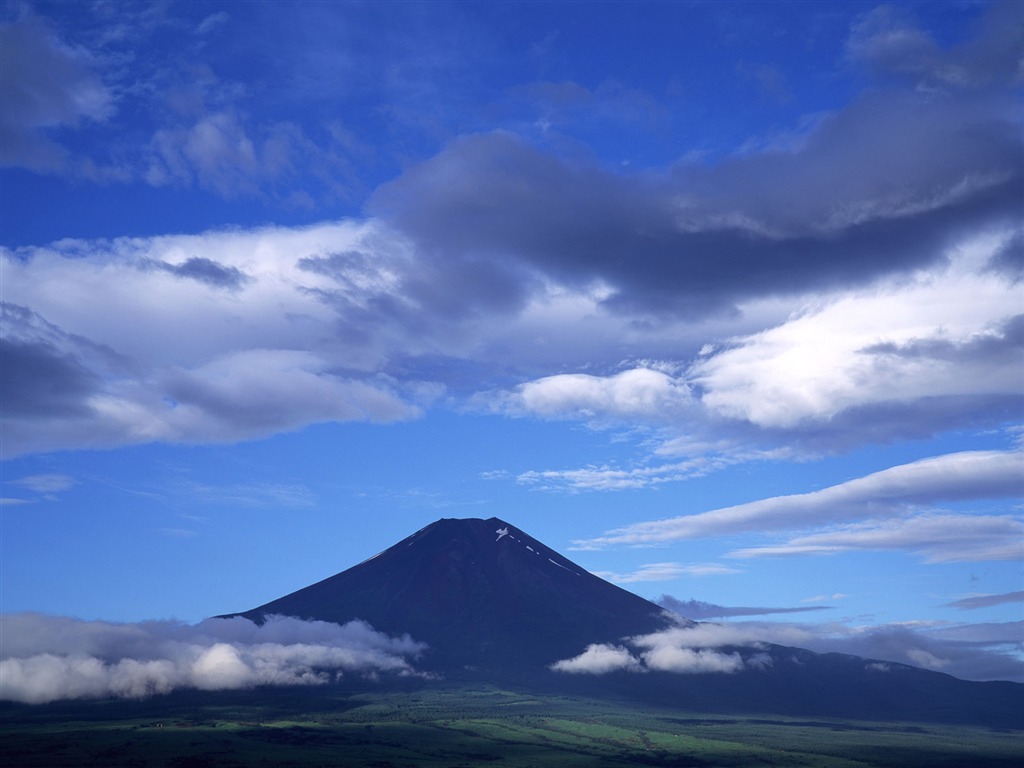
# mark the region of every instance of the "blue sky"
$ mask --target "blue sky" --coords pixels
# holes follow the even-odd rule
[[[1019,3],[37,3],[3,2],[0,209],[3,379],[0,610],[112,622],[185,621],[250,608],[351,566],[440,517],[502,517],[596,572],[648,598],[676,600],[693,619],[720,617],[771,639],[912,663],[974,679],[1022,679],[1024,310],[1024,155],[1020,131],[1024,14]]]

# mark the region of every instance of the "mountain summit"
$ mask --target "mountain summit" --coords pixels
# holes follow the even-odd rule
[[[504,520],[494,519],[440,519],[375,556],[343,572],[239,615],[261,623],[266,616],[276,614],[340,623],[362,618],[379,631],[394,635],[408,634],[430,646],[423,665],[452,675],[464,670],[542,670],[556,661],[578,655],[591,643],[615,643],[625,636],[648,633],[688,623],[647,600],[600,579]]]
[[[492,519],[441,519],[362,563],[322,581],[245,612],[221,617],[242,616],[261,624],[272,614],[344,624],[357,618],[390,635],[407,635],[429,646],[417,666],[451,680],[524,685],[561,694],[611,695],[685,707],[697,711],[737,711],[841,717],[868,720],[917,720],[978,723],[1003,727],[1024,728],[1024,685],[1006,682],[971,682],[914,667],[841,654],[820,654],[801,649],[729,638],[728,625],[697,624],[600,579],[504,520]]]

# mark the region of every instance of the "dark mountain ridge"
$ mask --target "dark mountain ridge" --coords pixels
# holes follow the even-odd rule
[[[1024,685],[1006,682],[971,682],[906,665],[768,644],[690,650],[739,660],[734,670],[683,674],[649,670],[622,670],[601,674],[570,674],[551,669],[553,663],[578,656],[593,644],[604,644],[624,650],[629,638],[698,625],[595,576],[502,519],[441,519],[352,568],[248,611],[223,616],[243,616],[261,624],[270,614],[341,623],[359,619],[390,635],[407,635],[428,645],[417,667],[455,681],[524,685],[556,694],[612,695],[710,712],[749,712],[827,716],[871,720],[920,720],[1024,728]]]

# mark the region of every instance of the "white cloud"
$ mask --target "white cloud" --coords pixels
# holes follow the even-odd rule
[[[738,653],[723,653],[706,649],[697,650],[676,647],[669,644],[654,646],[642,654],[643,660],[648,669],[655,671],[663,671],[683,674],[728,673],[736,672],[744,668],[744,661]]]
[[[579,373],[554,375],[522,384],[505,406],[510,410],[550,418],[579,418],[587,420],[634,419],[657,421],[669,420],[692,404],[692,393],[685,381],[667,372],[646,367],[637,367],[605,377]]]
[[[835,593],[831,595],[818,595],[802,599],[800,603],[817,603],[841,600],[849,596],[843,593]]]
[[[763,330],[711,343],[706,339],[725,324],[706,323],[702,337],[685,342],[694,362],[681,374],[681,366],[634,363],[634,367],[605,376],[582,371],[532,379],[503,394],[478,397],[490,408],[509,415],[581,420],[594,429],[627,424],[643,433],[647,455],[630,465],[599,464],[565,468],[539,468],[517,474],[517,482],[540,489],[572,492],[635,489],[691,479],[739,462],[813,456],[862,443],[908,436],[920,437],[967,423],[1004,422],[1020,407],[1020,358],[1024,350],[1024,320],[1015,283],[990,265],[1019,234],[1006,228],[967,238],[945,249],[943,266],[851,289],[822,290],[790,299],[788,305],[756,297],[740,305],[743,314],[755,314]],[[588,309],[595,324],[607,321],[595,306]],[[664,350],[657,330],[645,342]],[[658,457],[685,457],[678,462],[652,461]],[[622,333],[637,331],[625,322]],[[594,360],[601,361],[602,350],[594,350]]]
[[[594,575],[606,580],[618,583],[629,583],[673,580],[682,576],[699,576],[726,575],[739,573],[739,569],[712,563],[683,565],[679,563],[667,562],[659,563],[645,564],[632,573],[620,573],[600,571],[593,571]]]
[[[723,653],[713,649],[720,645],[760,647],[761,642],[740,631],[735,631],[728,625],[699,624],[692,627],[675,628],[656,633],[628,638],[623,642],[634,650],[623,645],[591,644],[578,656],[556,662],[550,667],[555,671],[568,673],[603,674],[619,671],[637,672],[658,671],[680,674],[735,673],[744,668],[746,662],[737,651]],[[758,660],[754,666],[763,669],[763,661]]]
[[[1020,357],[994,351],[998,344],[1020,345],[1003,325],[1021,313],[1019,290],[1001,276],[981,267],[1014,233],[1008,230],[997,236],[985,235],[950,251],[946,270],[921,273],[911,278],[823,297],[781,325],[733,341],[728,349],[699,359],[689,371],[690,381],[701,389],[700,400],[712,414],[768,428],[794,429],[832,421],[844,412],[889,404],[903,405],[932,398],[978,398],[1020,395]]]
[[[952,397],[970,412],[992,399],[1020,396],[1012,349],[1022,322],[1012,320],[1013,288],[1003,274],[983,269],[1005,237],[965,246],[952,255],[947,271],[875,289],[803,297],[817,307],[778,326],[785,301],[751,297],[735,319],[640,324],[602,304],[600,287],[565,285],[532,265],[442,259],[377,220],[352,220],[292,229],[281,227],[105,241],[64,240],[47,246],[0,250],[5,306],[4,341],[17,346],[26,414],[48,418],[11,417],[4,449],[10,454],[86,446],[110,446],[155,440],[197,442],[251,439],[326,421],[408,419],[447,391],[448,377],[471,391],[489,377],[576,365],[631,359],[630,367],[608,375],[579,372],[532,378],[503,393],[489,390],[467,398],[470,407],[508,415],[580,420],[595,428],[624,424],[643,433],[649,455],[631,464],[539,469],[517,474],[517,482],[548,490],[609,490],[643,488],[698,477],[735,463],[805,454],[814,439],[827,444],[878,438],[899,427],[900,419],[859,418],[864,408],[942,404]],[[717,330],[761,327],[773,328],[723,344],[706,342]],[[684,375],[664,352],[682,348],[698,360]],[[912,423],[915,428],[934,429],[931,411]],[[965,289],[977,293],[977,301],[954,301]],[[932,305],[954,306],[948,318]]]
[[[417,674],[410,662],[426,648],[408,637],[392,638],[377,632],[365,622],[354,621],[344,625],[272,616],[260,627],[245,619],[210,619],[193,626],[167,622],[119,624],[31,614],[9,614],[0,616],[4,639],[0,669],[0,699],[39,704],[62,699],[113,697],[139,698],[183,688],[207,690],[245,689],[261,685],[320,685],[347,674]]]
[[[608,532],[601,537],[573,542],[577,548],[595,548],[612,545],[638,545],[747,532],[782,530],[871,518],[897,517],[921,506],[941,502],[1017,497],[1021,489],[1021,470],[1024,465],[1024,455],[1018,451],[972,451],[944,455],[894,467],[810,493],[774,497],[744,504],[664,520],[638,523]],[[928,524],[923,522],[915,528],[922,534],[927,533]],[[912,547],[913,541],[908,537],[904,544]],[[1001,535],[1006,535],[1006,520]],[[964,521],[979,519],[965,516]]]
[[[554,671],[577,674],[605,674],[611,672],[623,670],[630,671],[641,671],[642,667],[638,659],[631,654],[626,648],[605,644],[591,644],[579,656],[559,661],[550,666]]]
[[[541,490],[597,491],[621,490],[651,487],[666,483],[702,476],[722,468],[732,462],[726,458],[714,456],[700,456],[682,461],[643,467],[621,468],[606,465],[564,470],[531,470],[520,474],[515,478],[519,484],[531,486]]]
[[[637,647],[645,649],[653,649],[669,647],[679,649],[691,649],[712,648],[724,646],[746,646],[759,647],[767,639],[751,634],[740,624],[710,623],[699,623],[692,626],[672,628],[658,632],[631,638],[631,642]]]
[[[515,476],[516,483],[545,491],[559,491],[572,493],[594,491],[615,491],[657,487],[661,485],[702,477],[734,465],[750,462],[777,461],[793,457],[794,453],[790,448],[760,449],[740,444],[730,439],[700,440],[689,434],[665,438],[665,434],[675,436],[678,425],[657,430],[655,437],[640,426],[635,432],[649,438],[648,445],[654,444],[648,457],[638,466],[592,465],[570,469],[528,470]],[[682,457],[674,461],[664,461],[669,457]]]
[[[38,474],[24,477],[10,482],[41,494],[53,494],[68,490],[77,484],[76,478],[61,474]]]
[[[276,229],[109,241],[63,241],[46,248],[1,251],[5,306],[4,340],[23,360],[18,367],[26,378],[4,396],[11,406],[5,425],[5,449],[10,454],[61,447],[112,445],[159,440],[174,442],[230,441],[264,436],[317,422],[355,420],[391,421],[416,417],[422,386],[410,381],[409,401],[376,371],[389,353],[387,338],[359,330],[354,341],[344,327],[359,325],[338,302],[355,307],[390,289],[394,262],[373,227],[344,223],[301,229]],[[381,258],[351,261],[334,275],[303,268],[302,260],[363,247],[371,239]]]

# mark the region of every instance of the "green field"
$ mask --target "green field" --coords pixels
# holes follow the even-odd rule
[[[602,700],[536,695],[494,688],[448,688],[387,693],[333,689],[178,695],[137,702],[92,702],[35,707],[5,704],[0,710],[0,763],[4,766],[143,766],[183,768],[206,766],[406,766],[413,768],[473,766],[531,767],[544,766],[765,766],[851,768],[874,766],[1018,766],[1024,761],[1022,732],[917,723],[881,723],[767,716],[716,716]]]

